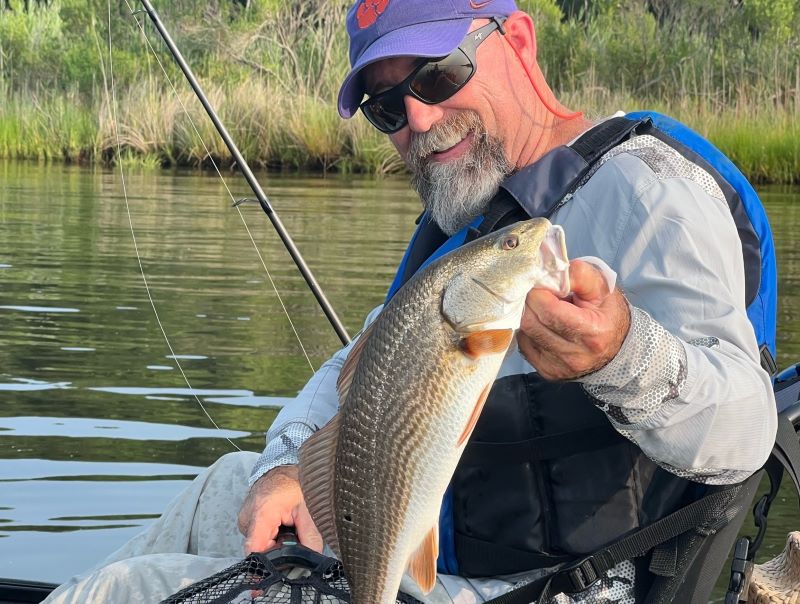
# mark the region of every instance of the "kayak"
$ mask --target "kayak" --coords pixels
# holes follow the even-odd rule
[[[56,584],[40,582],[6,579],[0,578],[0,604],[21,604],[40,603],[58,586]]]

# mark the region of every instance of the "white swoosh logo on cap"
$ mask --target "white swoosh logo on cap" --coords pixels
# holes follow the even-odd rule
[[[492,2],[494,0],[486,0],[477,2],[474,0],[470,0],[470,4],[471,8],[475,9],[479,9],[484,7]]]

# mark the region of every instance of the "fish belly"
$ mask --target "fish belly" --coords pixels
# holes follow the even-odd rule
[[[357,472],[361,477],[380,477],[366,485],[374,490],[363,500],[365,513],[371,514],[371,535],[362,534],[349,542],[353,549],[352,556],[345,552],[349,547],[341,541],[343,560],[353,575],[354,604],[393,604],[409,560],[431,530],[438,531],[439,512],[443,497],[467,440],[464,432],[477,403],[485,388],[491,385],[498,372],[503,355],[494,355],[475,361],[455,357],[449,378],[437,384],[429,384],[411,398],[393,401],[405,413],[389,414],[394,420],[373,423],[376,439],[382,441],[373,460],[362,459],[368,465]],[[349,480],[354,484],[358,477],[353,473]]]

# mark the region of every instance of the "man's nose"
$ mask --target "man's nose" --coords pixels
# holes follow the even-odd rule
[[[408,94],[404,99],[408,124],[411,130],[415,132],[427,132],[432,126],[435,123],[443,117],[444,111],[441,106],[437,104],[431,105],[424,103]]]

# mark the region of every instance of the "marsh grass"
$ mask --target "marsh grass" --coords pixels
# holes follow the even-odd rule
[[[341,121],[332,103],[307,97],[276,104],[269,83],[248,80],[238,85],[210,85],[206,88],[209,99],[248,162],[257,167],[368,173],[377,175],[402,172],[405,167],[388,138],[370,126],[362,116]],[[677,118],[707,137],[727,155],[756,183],[800,183],[800,106],[794,97],[778,102],[763,87],[759,97],[741,98],[728,106],[712,94],[669,100],[638,99],[629,92],[609,90],[587,78],[587,87],[560,95],[568,107],[582,109],[589,118],[599,118],[620,110],[654,109]],[[194,95],[189,91],[180,92],[180,100],[154,80],[117,92],[117,118],[123,161],[147,165],[185,165],[199,167],[210,165],[209,156],[223,167],[230,167],[233,158]],[[112,113],[104,100],[93,106],[76,96],[24,96],[7,93],[0,100],[0,158],[82,162],[115,160],[118,154]]]
[[[297,155],[297,165],[309,165],[326,170],[335,166],[343,157],[347,144],[344,126],[333,104],[311,98],[297,99],[286,115],[286,127],[290,142],[289,146]]]
[[[15,94],[5,91],[5,98],[0,99],[0,157],[46,160],[79,161],[95,156],[99,148],[97,112],[84,106],[77,95],[54,96],[42,94]]]
[[[708,138],[716,143],[737,166],[755,182],[762,183],[800,183],[800,126],[798,122],[800,111],[785,111],[778,115],[759,113],[751,115],[744,111],[721,116],[713,115],[702,123],[701,128],[707,131]]]

